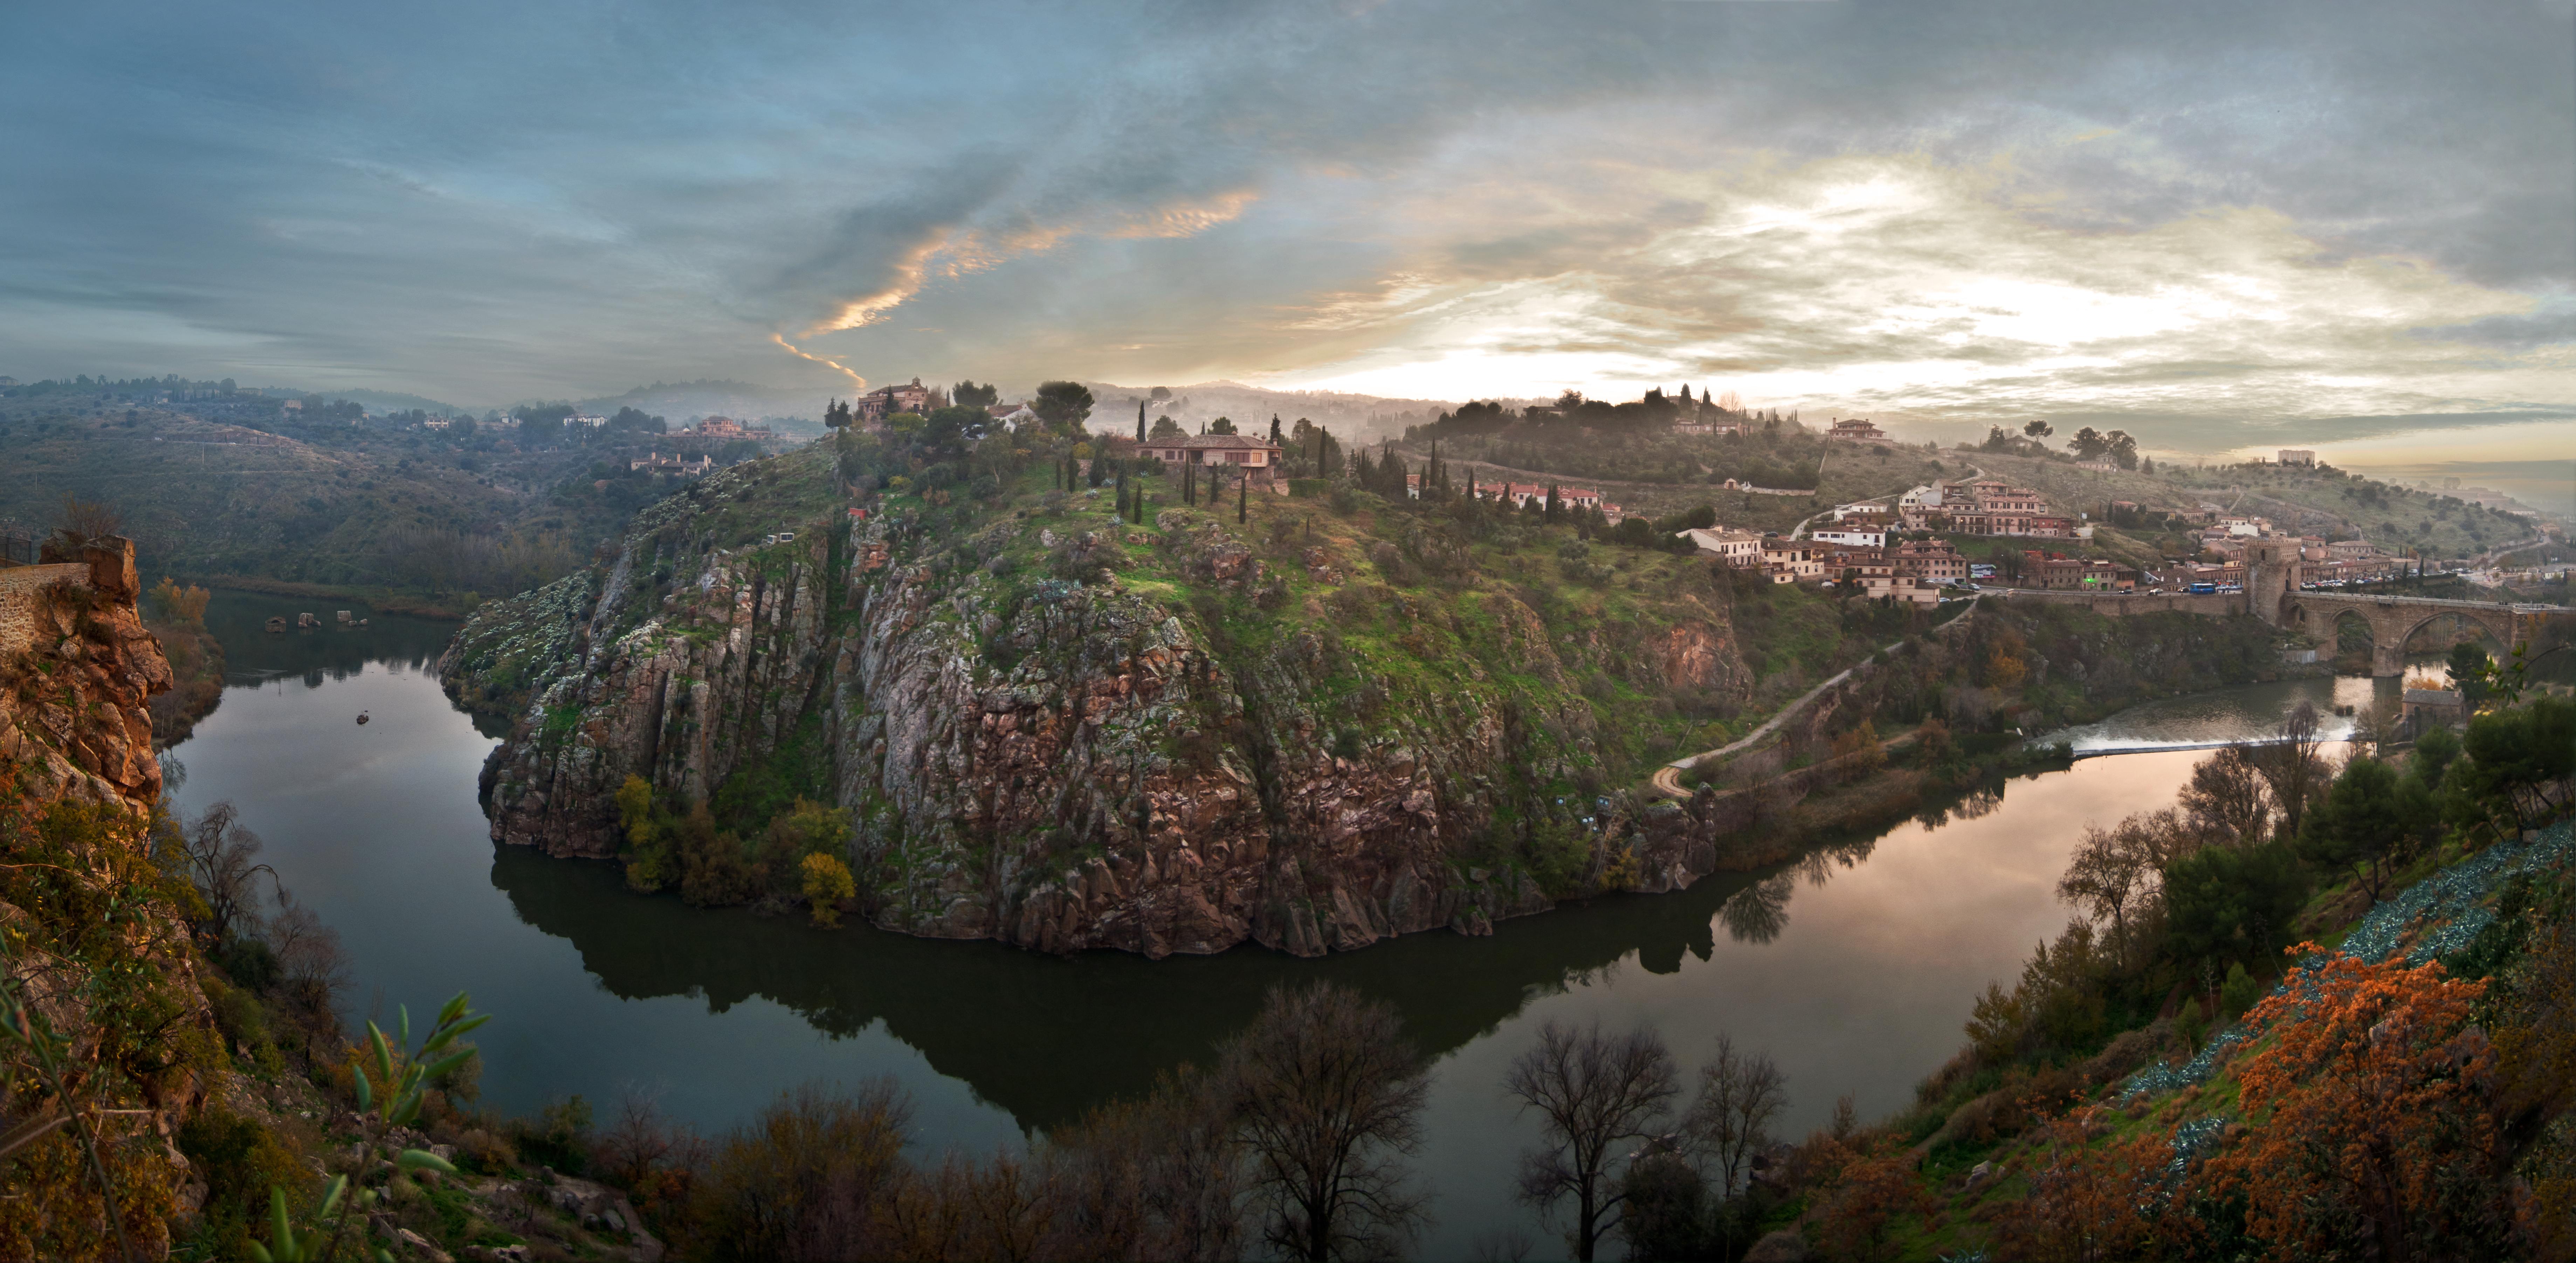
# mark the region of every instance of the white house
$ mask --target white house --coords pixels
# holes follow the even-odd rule
[[[1676,538],[1690,539],[1700,555],[1719,559],[1729,566],[1752,567],[1761,565],[1763,560],[1761,538],[1748,532],[1693,528],[1676,532]]]
[[[1886,532],[1885,527],[1871,528],[1854,527],[1849,529],[1825,529],[1811,532],[1811,537],[1815,542],[1873,548],[1885,548]]]

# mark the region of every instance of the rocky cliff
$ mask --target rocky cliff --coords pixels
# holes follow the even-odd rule
[[[92,1173],[103,1170],[114,1190],[131,1258],[167,1253],[173,1224],[196,1208],[207,1186],[179,1149],[180,1128],[201,1109],[219,1068],[211,1009],[199,985],[182,883],[157,862],[152,832],[163,779],[152,745],[151,697],[171,687],[171,669],[135,611],[139,591],[130,542],[104,537],[74,550],[48,545],[45,565],[0,569],[0,860],[0,1011],[37,1034],[34,1040],[0,1040],[0,1113],[31,1142],[0,1168],[0,1258],[105,1258],[118,1239],[104,1214]],[[83,1116],[96,1152],[76,1146],[74,1129],[61,1126],[67,1103]]]
[[[866,916],[887,929],[1064,951],[1107,946],[1154,955],[1215,952],[1248,939],[1300,955],[1355,948],[1393,934],[1445,926],[1472,934],[1571,894],[1685,886],[1716,864],[1714,839],[1683,807],[1648,808],[1614,787],[1637,774],[1625,748],[1678,743],[1672,698],[1741,698],[1750,682],[1700,566],[1675,557],[1678,593],[1636,598],[1616,620],[1474,572],[1419,523],[1389,512],[1370,537],[1310,505],[1281,499],[1220,514],[1171,508],[1145,526],[1115,522],[1101,494],[1013,509],[869,499],[865,518],[831,494],[829,458],[817,451],[742,467],[645,513],[613,562],[484,610],[467,623],[440,666],[457,697],[512,723],[485,774],[495,837],[563,856],[616,857],[625,845],[614,795],[631,775],[678,803],[743,801],[742,785],[784,787],[852,809],[848,850]],[[1447,582],[1425,582],[1418,566],[1443,566]],[[1414,591],[1378,580],[1412,571]]]
[[[135,607],[140,591],[132,543],[120,538],[94,540],[75,555],[48,551],[46,564],[0,569],[0,780],[15,786],[23,800],[62,800],[150,807],[159,797],[162,772],[153,752],[150,698],[171,688],[172,672],[154,636],[145,629]]]

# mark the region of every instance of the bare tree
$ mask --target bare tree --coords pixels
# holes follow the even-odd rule
[[[1711,1057],[1700,1067],[1698,1093],[1683,1120],[1684,1132],[1716,1165],[1721,1196],[1734,1197],[1750,1174],[1752,1157],[1772,1141],[1768,1128],[1786,1107],[1785,1076],[1767,1054],[1740,1052],[1734,1046],[1730,1035],[1721,1034]]]
[[[2180,791],[2179,800],[2189,822],[2207,844],[2241,846],[2253,845],[2263,840],[2271,816],[2270,793],[2254,751],[2245,745],[2224,747],[2194,767],[2189,783]]]
[[[279,911],[266,925],[264,936],[278,963],[278,987],[293,1014],[309,1060],[317,1042],[334,1047],[340,1030],[338,1008],[349,984],[347,959],[338,934],[307,907],[297,904],[282,886],[276,890]],[[445,1091],[452,1085],[444,1081],[439,1086]]]
[[[1571,1242],[1580,1263],[1591,1263],[1600,1238],[1616,1227],[1624,1191],[1616,1191],[1609,1170],[1619,1143],[1651,1135],[1677,1091],[1677,1071],[1669,1051],[1654,1031],[1643,1027],[1616,1037],[1604,1034],[1597,1020],[1578,1030],[1549,1021],[1542,1025],[1537,1044],[1515,1060],[1505,1080],[1506,1091],[1543,1115],[1551,1145],[1524,1153],[1520,1178],[1520,1198],[1545,1208],[1571,1196],[1576,1208]]]
[[[1166,1077],[1141,1101],[1118,1101],[1095,1111],[1080,1123],[1051,1135],[1047,1153],[1060,1181],[1059,1221],[1051,1255],[1072,1258],[1169,1260],[1173,1263],[1206,1263],[1243,1257],[1239,1204],[1244,1172],[1243,1155],[1234,1141],[1224,1102],[1212,1091],[1213,1077],[1186,1065]]]
[[[2129,942],[2127,912],[2152,889],[2158,874],[2145,850],[2122,834],[2130,829],[2126,821],[2120,830],[2105,831],[2097,826],[2087,826],[2056,889],[2060,900],[2080,907],[2091,920],[2110,919],[2114,924],[2114,937],[2124,954]]]
[[[2277,731],[2277,741],[2266,748],[2258,764],[2270,786],[2287,834],[2295,836],[2310,802],[2331,778],[2319,753],[2323,742],[2320,716],[2312,704],[2303,701],[2283,719]]]
[[[73,550],[90,540],[118,534],[122,527],[121,516],[114,508],[102,501],[85,501],[66,493],[55,530],[58,537]]]
[[[263,844],[256,834],[238,822],[239,811],[227,800],[215,803],[181,834],[181,843],[191,879],[208,907],[205,926],[218,945],[238,932],[255,933],[261,926],[256,878],[265,873],[275,886],[275,870],[255,859]]]
[[[1265,1214],[1265,1243],[1292,1257],[1310,1262],[1398,1254],[1423,1217],[1424,1200],[1409,1189],[1399,1156],[1417,1149],[1428,1091],[1426,1063],[1402,1033],[1394,1009],[1328,983],[1295,990],[1273,989],[1252,1025],[1224,1046],[1219,1073],[1235,1134],[1251,1155],[1250,1192]]]
[[[2157,898],[2163,866],[2195,848],[2196,838],[2172,808],[2156,812],[2132,814],[2111,830],[2087,827],[2057,887],[2059,899],[2080,906],[2091,920],[2113,920],[2117,949],[2125,955],[2136,936],[2127,927]]]
[[[659,1108],[658,1095],[631,1083],[622,1094],[615,1121],[599,1132],[592,1146],[593,1155],[605,1173],[623,1187],[633,1188],[671,1162],[681,1149],[681,1139],[666,1121]]]

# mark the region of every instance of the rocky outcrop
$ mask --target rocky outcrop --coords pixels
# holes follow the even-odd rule
[[[73,1101],[121,1118],[118,1142],[100,1144],[96,1158],[119,1191],[137,1256],[159,1257],[167,1249],[170,1222],[192,1211],[207,1190],[175,1145],[179,1127],[203,1105],[217,1047],[211,1010],[197,981],[189,926],[152,851],[152,817],[162,786],[148,702],[171,685],[171,668],[136,614],[138,585],[130,542],[104,537],[73,550],[48,546],[44,565],[0,569],[0,860],[0,970],[35,1022],[62,1040],[48,1052],[48,1069]],[[95,1245],[104,1230],[88,1209],[97,1199],[70,1133],[43,1134],[0,1170],[0,1255],[57,1258]],[[0,1078],[20,1085],[12,1111],[56,1108],[38,1082],[24,1044],[0,1040]]]
[[[112,537],[91,541],[74,556],[49,551],[46,564],[0,569],[0,776],[28,801],[64,800],[149,806],[159,798],[162,772],[153,750],[150,698],[171,688],[172,673],[155,637],[143,627],[135,605],[140,591],[131,541]]]
[[[1248,940],[1307,956],[1439,926],[1471,933],[1606,886],[1655,890],[1683,887],[1711,869],[1716,851],[1688,811],[1567,792],[1592,757],[1593,710],[1555,684],[1508,688],[1471,654],[1449,654],[1447,680],[1405,676],[1407,661],[1360,654],[1335,628],[1374,625],[1429,643],[1458,635],[1445,614],[1390,588],[1343,587],[1312,617],[1261,616],[1287,597],[1265,562],[1215,516],[1166,511],[1151,534],[1073,518],[1001,521],[963,540],[885,516],[785,542],[715,547],[689,508],[656,508],[612,565],[477,613],[440,666],[452,690],[489,708],[514,700],[511,734],[485,772],[495,838],[565,856],[611,857],[622,845],[612,795],[630,774],[684,800],[707,800],[735,777],[792,778],[854,810],[850,852],[867,914],[878,926],[931,937],[990,938],[1052,952],[1108,947],[1159,955],[1215,952]],[[1567,678],[1541,619],[1500,588],[1477,595],[1493,636],[1519,648],[1510,670],[1544,682]],[[1639,643],[1643,671],[1668,662],[1696,688],[1723,676],[1724,624]],[[1102,560],[1133,546],[1156,549],[1191,590],[1121,582]],[[1530,836],[1551,837],[1564,861],[1543,873],[1524,854]],[[1287,565],[1306,574],[1338,568],[1290,549]]]

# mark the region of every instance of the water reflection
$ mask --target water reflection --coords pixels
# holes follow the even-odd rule
[[[364,603],[332,598],[299,598],[221,590],[214,593],[206,612],[207,626],[225,648],[227,685],[245,687],[295,680],[308,689],[355,677],[370,663],[384,663],[392,671],[430,669],[456,627],[455,623],[395,615],[378,615]],[[297,628],[298,615],[310,612],[323,621],[319,628]],[[264,628],[270,618],[282,618],[288,630],[271,633]],[[341,609],[351,612],[352,624],[339,624],[336,616]]]
[[[1787,925],[1787,907],[1796,883],[1788,873],[1781,873],[1748,886],[1729,897],[1720,907],[1720,919],[1734,941],[1759,945],[1772,943]]]
[[[2067,919],[2053,886],[2082,827],[2169,801],[2195,755],[2154,754],[2102,759],[1936,804],[1880,836],[1841,838],[1798,863],[1760,874],[1716,876],[1675,895],[1610,898],[1500,925],[1487,939],[1433,932],[1315,961],[1250,950],[1153,962],[1113,952],[1053,959],[987,943],[920,940],[853,926],[839,931],[629,894],[613,865],[559,861],[492,843],[475,797],[476,772],[492,743],[450,706],[427,671],[451,627],[377,615],[364,631],[267,634],[262,622],[318,603],[224,593],[211,611],[239,679],[314,682],[318,687],[234,690],[184,747],[188,807],[235,801],[288,886],[342,933],[358,981],[352,1016],[467,990],[500,1020],[486,1030],[485,1102],[515,1112],[574,1091],[604,1103],[632,1084],[665,1085],[671,1113],[707,1129],[732,1125],[795,1082],[894,1075],[917,1102],[919,1134],[932,1146],[987,1147],[1147,1087],[1157,1072],[1196,1059],[1249,1018],[1270,985],[1328,978],[1396,1004],[1412,1036],[1439,1059],[1422,1169],[1440,1197],[1426,1257],[1465,1257],[1478,1230],[1517,1222],[1550,1240],[1511,1199],[1516,1151],[1533,1135],[1497,1093],[1503,1071],[1545,1020],[1657,1026],[1687,1062],[1721,1033],[1777,1058],[1792,1076],[1791,1134],[1822,1124],[1836,1095],[1854,1091],[1865,1116],[1899,1108],[1916,1080],[1953,1052],[1973,997]]]
[[[783,1005],[825,1034],[842,1039],[879,1024],[945,1075],[959,1078],[1028,1127],[1049,1128],[1112,1096],[1142,1091],[1166,1067],[1206,1059],[1214,1044],[1249,1020],[1269,986],[1322,978],[1389,1000],[1405,1014],[1409,1033],[1429,1051],[1443,1054],[1491,1031],[1537,996],[1600,985],[1631,952],[1648,972],[1677,973],[1685,951],[1706,962],[1714,949],[1711,914],[1751,881],[1716,879],[1675,897],[1620,897],[1501,927],[1487,940],[1440,933],[1411,936],[1355,953],[1305,961],[1256,948],[1155,962],[1116,952],[1055,959],[989,943],[924,940],[859,927],[824,933],[794,919],[692,909],[669,897],[638,898],[611,864],[554,861],[520,848],[495,848],[490,880],[527,924],[575,945],[583,968],[609,993],[629,1001],[675,996],[697,999],[714,1015],[759,997]],[[1760,885],[1786,887],[1786,873]]]

